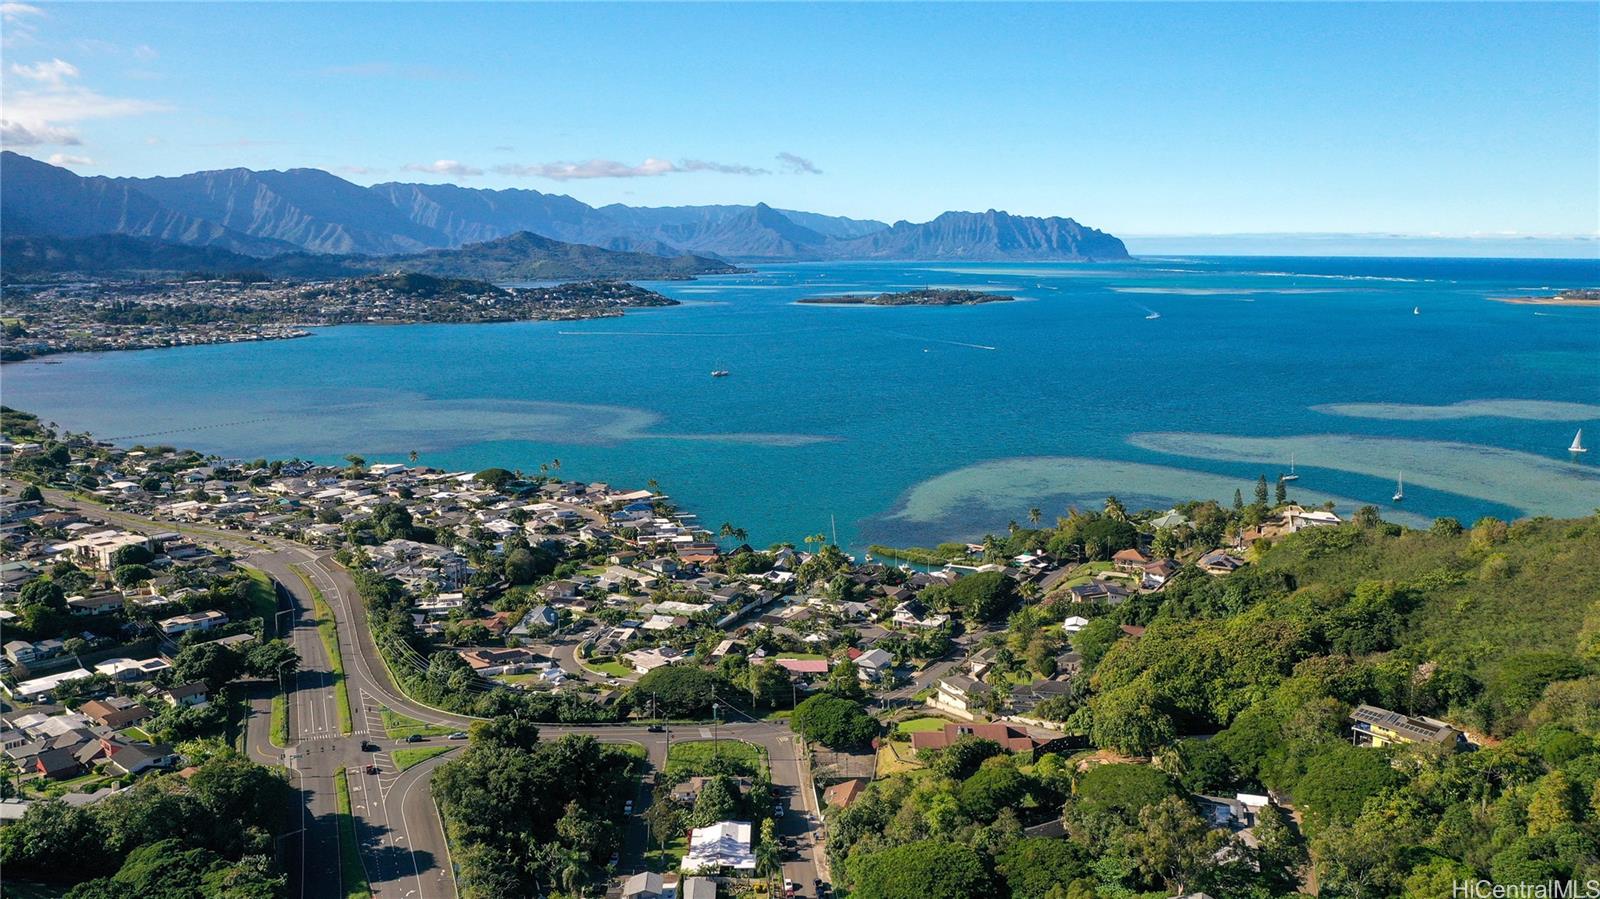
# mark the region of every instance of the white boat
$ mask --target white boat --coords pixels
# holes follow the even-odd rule
[[[1401,473],[1397,480],[1397,488],[1395,493],[1393,494],[1392,499],[1395,502],[1401,502],[1404,500],[1403,477],[1403,473]]]
[[[1160,312],[1153,311],[1144,318],[1147,320],[1153,320],[1161,318]]]
[[[1291,453],[1291,462],[1290,471],[1286,474],[1281,474],[1279,478],[1280,482],[1292,482],[1298,480],[1299,476],[1295,472],[1295,466],[1294,455]]]
[[[1413,311],[1413,315],[1420,315],[1420,307],[1414,307]]]
[[[1587,452],[1587,448],[1582,445],[1582,429],[1580,428],[1577,432],[1572,442],[1568,449],[1570,453],[1579,454]]]
[[[725,369],[717,369],[710,372],[712,378],[719,378],[730,376],[730,371]]]

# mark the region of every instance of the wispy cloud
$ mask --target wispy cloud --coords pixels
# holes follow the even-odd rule
[[[656,177],[674,174],[703,172],[749,176],[771,174],[768,170],[750,166],[693,159],[687,159],[676,162],[651,157],[636,165],[613,160],[593,159],[582,162],[554,162],[531,164],[507,164],[495,166],[493,171],[498,174],[523,177],[535,177],[556,180]]]
[[[406,171],[463,177],[473,177],[483,175],[484,170],[455,160],[442,159],[429,163],[414,163],[403,165],[402,169]]]
[[[90,166],[94,165],[94,161],[90,157],[60,153],[55,153],[48,157],[47,162],[53,165],[60,166]]]
[[[85,120],[122,117],[165,111],[169,108],[165,103],[132,98],[108,97],[84,86],[69,83],[80,74],[74,64],[58,59],[29,66],[13,65],[10,71],[24,79],[37,83],[39,87],[4,91],[3,100],[4,118],[0,122],[0,142],[8,146],[27,147],[46,145],[79,145],[82,140],[71,126]]]
[[[32,43],[36,34],[36,26],[32,20],[45,17],[44,11],[40,7],[18,2],[2,2],[0,6],[0,19],[6,26],[2,43],[8,47]]]
[[[72,64],[57,57],[51,60],[31,65],[13,63],[10,67],[11,73],[28,80],[59,86],[67,80],[78,76],[79,70]]]
[[[821,170],[809,159],[787,152],[780,152],[776,157],[782,170],[792,174],[822,174]]]

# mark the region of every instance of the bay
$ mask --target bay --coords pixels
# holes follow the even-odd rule
[[[333,327],[306,339],[75,356],[3,367],[4,403],[122,443],[178,444],[229,457],[367,458],[466,469],[496,465],[533,471],[559,458],[559,476],[637,486],[652,480],[713,529],[727,519],[762,543],[825,533],[858,550],[871,543],[928,543],[1026,524],[1032,507],[1050,522],[1071,504],[1094,508],[1112,491],[1131,507],[1250,492],[1258,474],[1272,479],[1296,461],[1291,496],[1352,511],[1358,503],[1378,504],[1388,517],[1418,525],[1436,516],[1585,515],[1600,505],[1600,468],[1564,451],[1579,426],[1600,442],[1600,309],[1507,305],[1488,298],[1600,285],[1597,260],[1350,259],[1175,257],[1109,264],[849,263],[762,265],[752,274],[650,285],[685,305],[583,322]],[[1020,301],[960,307],[850,307],[795,304],[802,297],[934,286],[1008,292]],[[1406,502],[1389,502],[1400,472],[1406,471]]]

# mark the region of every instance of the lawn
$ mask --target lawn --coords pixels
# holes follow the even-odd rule
[[[288,739],[288,708],[287,692],[280,690],[272,696],[269,739],[273,746],[281,748],[287,745]]]
[[[349,735],[352,731],[352,715],[339,644],[336,620],[325,600],[322,592],[299,566],[293,566],[297,574],[311,593],[318,632],[330,661],[333,676],[336,704],[340,719],[341,734]]]
[[[928,716],[909,719],[899,723],[897,728],[900,733],[907,734],[922,732],[931,732],[942,731],[945,724],[950,723],[946,718]]]
[[[269,576],[261,570],[244,566],[243,570],[250,580],[249,601],[252,614],[263,619],[263,632],[270,637],[275,634],[275,621],[278,603],[275,589]]]
[[[592,670],[609,676],[618,678],[629,677],[636,673],[633,668],[613,660],[609,660],[602,662],[587,661],[583,662],[584,666]]]
[[[876,776],[880,778],[919,769],[923,766],[915,760],[915,754],[908,744],[885,741],[878,751]]]
[[[397,769],[402,772],[424,761],[451,751],[457,747],[451,746],[425,746],[416,748],[404,748],[393,750],[391,754]]]
[[[669,748],[665,776],[670,783],[678,783],[692,776],[704,776],[719,773],[730,773],[751,776],[768,769],[767,749],[758,745],[738,740],[724,739],[720,740],[702,740],[673,743]],[[725,772],[716,770],[721,765],[726,765]]]
[[[361,859],[349,793],[346,773],[342,769],[335,774],[335,779],[342,878],[342,891],[346,899],[370,899],[371,891]]]
[[[389,739],[398,740],[414,734],[425,736],[446,736],[457,731],[449,726],[431,725],[385,708],[380,711],[386,735]]]

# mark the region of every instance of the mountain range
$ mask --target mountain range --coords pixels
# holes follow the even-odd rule
[[[591,206],[571,197],[524,189],[473,189],[450,184],[385,183],[364,187],[317,169],[261,171],[239,168],[151,178],[86,177],[10,151],[0,154],[0,225],[7,236],[74,238],[119,234],[193,247],[208,247],[261,258],[300,254],[421,259],[449,268],[438,252],[525,234],[561,243],[664,258],[696,257],[748,261],[848,259],[1039,260],[1127,259],[1120,239],[1067,218],[1014,216],[1004,212],[947,212],[926,223],[882,222],[776,209],[765,204],[664,207]],[[521,238],[515,247],[498,247],[499,256],[518,247],[541,254],[558,249]],[[682,261],[677,267],[687,275],[701,264]]]

